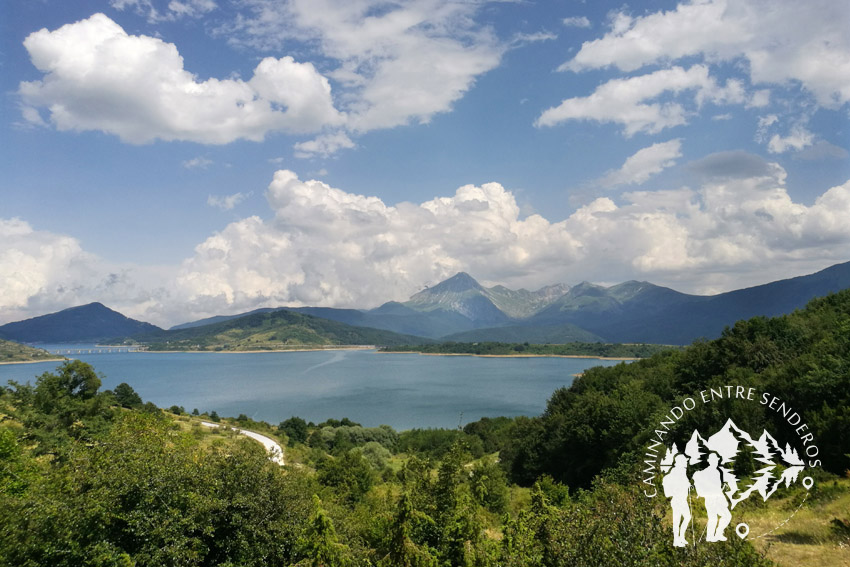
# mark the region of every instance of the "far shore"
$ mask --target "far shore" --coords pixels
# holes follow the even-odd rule
[[[358,351],[367,350],[375,350],[380,354],[416,354],[424,356],[467,356],[487,358],[565,358],[619,361],[631,361],[640,360],[640,357],[612,357],[588,355],[533,354],[486,354],[464,353],[429,353],[414,351],[380,351],[373,345],[352,345],[348,346],[332,346],[312,348],[237,350],[141,350],[135,352],[158,354],[181,353],[226,354],[251,354],[274,353],[302,352],[341,351],[354,350]],[[67,360],[67,356],[37,360],[0,362],[0,365],[11,364],[26,364],[44,362],[55,362]]]
[[[377,348],[373,345],[332,346],[322,346],[315,348],[270,349],[242,350],[151,350],[137,351],[141,353],[155,353],[159,354],[178,353],[194,353],[217,354],[244,354],[267,353],[304,352],[329,351],[354,350],[372,350]]]
[[[624,361],[629,361],[640,360],[640,357],[611,357],[588,355],[569,355],[547,354],[486,354],[464,353],[427,353],[416,351],[377,351],[383,354],[417,354],[425,356],[467,356],[497,358],[566,358],[589,359],[603,360]]]

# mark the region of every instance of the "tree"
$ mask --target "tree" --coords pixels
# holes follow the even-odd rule
[[[307,441],[308,431],[308,427],[305,420],[296,416],[294,416],[280,423],[278,429],[286,434],[288,439],[288,445],[293,447],[295,443],[304,443]]]
[[[313,567],[344,567],[351,564],[349,551],[348,547],[338,542],[336,532],[332,522],[322,507],[320,497],[313,495],[314,511],[313,519],[307,529],[304,537],[301,542],[301,552],[306,558],[306,562],[302,561],[297,564]]]
[[[321,484],[336,488],[350,502],[358,502],[369,490],[375,481],[373,469],[358,451],[349,451],[337,458],[327,458],[317,464],[318,479]]]
[[[411,538],[412,525],[417,519],[417,513],[413,509],[409,496],[406,492],[401,495],[394,520],[389,528],[389,538],[386,555],[379,561],[379,567],[436,567],[438,561],[431,554],[426,547],[417,545]]]
[[[88,400],[95,396],[101,385],[101,380],[90,365],[79,360],[64,362],[57,370],[57,374],[46,372],[36,379],[35,400],[35,405],[48,414],[55,406],[56,399],[65,398],[72,398],[76,400]]]
[[[472,469],[470,476],[472,492],[477,502],[492,512],[503,513],[508,503],[509,492],[505,473],[492,458],[487,458],[476,464]]]
[[[78,360],[64,362],[54,373],[46,372],[37,377],[35,387],[18,387],[13,395],[17,399],[16,403],[31,404],[32,412],[28,412],[23,420],[27,428],[33,430],[40,439],[38,451],[47,453],[55,451],[64,444],[62,438],[85,436],[92,432],[103,429],[112,416],[110,396],[98,395],[101,380],[90,365]]]
[[[113,394],[117,403],[126,408],[135,408],[141,406],[143,403],[142,399],[128,383],[122,383],[114,388]]]

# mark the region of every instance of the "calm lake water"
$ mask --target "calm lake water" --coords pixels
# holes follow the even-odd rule
[[[556,389],[573,383],[573,375],[593,366],[610,366],[618,362],[592,359],[546,358],[491,358],[456,356],[424,356],[413,354],[385,354],[372,351],[315,351],[279,353],[136,353],[75,355],[104,375],[103,388],[110,389],[123,382],[130,384],[144,399],[161,407],[184,406],[187,410],[216,411],[223,416],[245,415],[275,424],[293,415],[318,423],[326,419],[347,417],[366,426],[389,425],[399,430],[417,427],[456,427],[484,417],[528,415],[539,415],[544,409],[547,400]],[[43,372],[53,370],[57,362],[0,366],[0,384],[8,380],[29,381]]]

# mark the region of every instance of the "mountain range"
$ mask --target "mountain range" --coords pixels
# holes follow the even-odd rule
[[[802,307],[811,299],[850,287],[850,261],[812,274],[710,296],[690,295],[647,282],[631,281],[608,287],[583,282],[573,287],[558,283],[535,291],[509,289],[503,286],[486,287],[464,272],[415,294],[406,302],[389,301],[374,309],[342,309],[319,307],[294,307],[264,308],[241,314],[212,317],[178,325],[167,331],[126,317],[98,303],[72,308],[53,314],[0,326],[0,338],[25,342],[75,342],[134,336],[152,340],[170,335],[198,338],[216,332],[222,324],[233,334],[234,330],[269,320],[270,313],[287,312],[303,316],[296,324],[317,329],[322,326],[312,320],[331,321],[353,328],[367,328],[392,333],[361,338],[366,344],[434,341],[480,342],[485,341],[546,343],[585,342],[607,342],[687,344],[698,338],[714,338],[737,320],[760,316],[776,316]],[[354,341],[358,334],[343,326],[319,330],[309,339],[336,345],[343,335]],[[296,323],[277,316],[274,320],[283,325]],[[273,335],[286,335],[280,328]]]

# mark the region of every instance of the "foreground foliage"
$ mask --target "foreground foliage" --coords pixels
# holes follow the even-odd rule
[[[813,302],[806,310],[783,318],[743,321],[717,339],[626,365],[588,370],[571,388],[556,391],[540,418],[485,418],[458,430],[415,430],[398,433],[388,427],[368,428],[344,418],[316,425],[293,417],[276,427],[241,416],[223,422],[264,432],[288,443],[287,467],[273,465],[259,445],[221,430],[203,431],[198,420],[221,418],[194,410],[197,422],[176,405],[166,412],[144,401],[126,384],[101,392],[101,379],[89,365],[74,360],[38,377],[33,385],[11,383],[0,391],[0,566],[383,566],[471,566],[770,565],[750,543],[733,537],[727,542],[679,549],[672,547],[666,501],[643,497],[634,465],[649,428],[680,396],[727,383],[754,384],[794,403],[817,437],[825,469],[840,473],[848,466],[850,339],[850,291]],[[715,413],[693,414],[681,421],[683,430],[715,426],[729,415],[748,429],[773,426],[776,414],[717,402]],[[822,540],[837,547],[847,542],[847,515],[837,514]],[[812,493],[814,500],[827,498],[827,489]]]
[[[409,456],[399,461],[389,450],[404,439],[388,428],[364,428],[345,419],[306,427],[327,449],[294,444],[310,456],[301,466],[281,468],[271,462],[257,443],[216,432],[199,438],[197,429],[182,428],[174,415],[142,402],[128,384],[102,393],[99,377],[90,366],[75,360],[37,378],[34,386],[11,383],[0,395],[0,566],[266,566],[448,566],[641,564],[647,558],[659,565],[714,565],[720,558],[746,558],[746,564],[767,564],[748,544],[735,543],[689,555],[674,551],[669,545],[663,511],[630,488],[603,482],[571,499],[566,488],[548,478],[535,487],[531,501],[514,500],[505,473],[492,457],[475,459],[465,440],[478,438],[478,450],[499,442],[512,420],[483,420],[452,436],[449,446],[440,448],[408,443]],[[303,433],[299,420],[287,420],[286,431]],[[389,466],[390,458],[401,465],[395,470]]]

